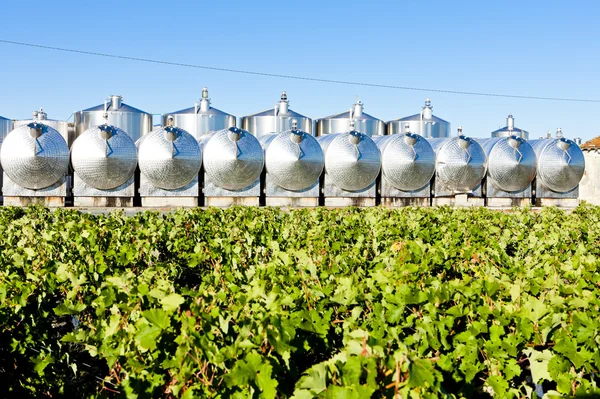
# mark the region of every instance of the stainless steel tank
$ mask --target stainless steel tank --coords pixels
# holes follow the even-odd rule
[[[32,112],[32,119],[22,120],[15,120],[13,126],[15,128],[29,124],[35,122],[43,123],[45,125],[51,127],[60,133],[63,137],[67,143],[70,148],[75,138],[74,124],[64,121],[49,119],[47,117],[47,113],[43,111],[43,107],[39,110]]]
[[[359,99],[352,107],[349,111],[316,120],[316,135],[319,136],[326,134],[347,132],[350,121],[354,121],[355,130],[360,132],[368,136],[385,135],[385,123],[382,121],[364,112],[364,104]]]
[[[498,196],[498,191],[509,193],[517,193],[530,188],[536,173],[536,156],[534,151],[529,142],[520,136],[512,135],[514,136],[495,137],[479,141],[487,156],[487,181],[488,185],[487,196]],[[491,183],[492,187],[488,187]]]
[[[145,178],[154,186],[166,190],[175,190],[186,186],[198,176],[202,163],[202,156],[198,142],[189,132],[177,127],[168,126],[157,128],[140,139],[138,143],[138,161],[141,175]]]
[[[292,129],[292,124],[295,119],[298,129],[313,134],[312,119],[298,113],[289,108],[289,103],[285,90],[281,96],[280,101],[276,104],[274,108],[255,114],[246,116],[242,118],[242,129],[250,132],[257,137],[261,137],[268,134],[279,133]]]
[[[280,133],[260,137],[260,141],[265,153],[265,166],[267,174],[267,182],[289,191],[300,192],[308,189],[317,184],[324,167],[324,154],[317,140],[306,132],[295,129]]]
[[[236,126],[236,117],[212,107],[208,94],[207,87],[202,90],[202,97],[199,103],[195,103],[193,107],[170,113],[163,115],[161,123],[165,126],[173,125],[185,130],[198,139],[205,134],[216,131]]]
[[[507,125],[500,129],[493,131],[491,134],[492,137],[504,137],[517,136],[527,140],[529,139],[529,132],[514,126],[514,118],[512,114],[509,114],[506,120]]]
[[[251,186],[257,190],[246,194],[259,196],[258,182],[264,166],[264,152],[258,139],[248,131],[235,127],[231,128],[208,134],[201,137],[200,144],[203,156],[203,164],[205,172],[205,185],[211,185],[211,187],[205,187],[205,196],[228,196],[244,190]]]
[[[9,133],[3,142],[0,152],[1,163],[5,174],[17,185],[26,189],[37,190],[49,187],[59,182],[68,173],[69,153],[67,143],[61,134],[55,129],[47,125],[36,122],[32,122],[26,125],[19,126]]]
[[[472,193],[477,188],[479,188],[486,173],[487,163],[487,159],[484,149],[473,139],[461,134],[457,137],[428,139],[436,154],[436,168],[434,192],[435,197],[450,196],[457,194]]]
[[[433,115],[431,102],[429,98],[427,98],[425,104],[420,113],[406,117],[390,121],[386,123],[387,130],[387,134],[408,133],[408,132],[415,133],[427,138],[439,138],[450,137],[451,133],[451,127],[450,123],[438,117]]]
[[[367,189],[373,185],[381,169],[381,157],[379,149],[373,140],[368,136],[352,129],[350,132],[329,134],[316,137],[323,151],[325,159],[325,196],[344,196],[332,191],[328,192],[328,185],[332,185],[347,192],[360,192]]]
[[[13,130],[13,121],[12,119],[8,119],[0,116],[0,145],[11,130]]]
[[[542,139],[529,141],[537,156],[537,170],[536,197],[563,198],[560,194],[569,193],[577,188],[585,170],[585,162],[583,154],[578,145],[573,141],[563,137],[558,138]],[[553,194],[559,194],[557,197]]]
[[[144,135],[152,130],[152,115],[128,105],[122,102],[122,96],[116,95],[112,95],[104,103],[75,113],[75,128],[77,137],[82,134],[87,130],[93,127],[105,124],[111,125],[119,128],[131,136],[134,142]]]
[[[382,173],[383,178],[398,190],[406,192],[419,190],[426,186],[428,186],[435,172],[435,153],[428,141],[421,136],[413,133],[408,133],[373,137],[373,139],[381,151]]]
[[[129,135],[117,127],[109,125],[100,125],[87,130],[76,139],[71,149],[71,162],[76,176],[89,186],[99,190],[112,190],[126,183],[133,177],[137,164],[137,152],[135,144]],[[78,190],[78,186],[73,189]]]

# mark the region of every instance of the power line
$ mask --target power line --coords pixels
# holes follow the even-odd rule
[[[242,70],[184,63],[119,55],[65,48],[13,41],[0,39],[0,43],[74,53],[119,59],[166,65],[176,66],[209,70],[242,74],[308,81],[326,83],[350,85],[379,88],[439,93],[478,96],[522,99],[593,103],[600,103],[600,100],[594,99],[585,99],[554,97],[532,96],[495,93],[476,92],[423,88],[391,85],[328,79],[299,76],[262,72]]]

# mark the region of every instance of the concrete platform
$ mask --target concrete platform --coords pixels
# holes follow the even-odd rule
[[[266,197],[266,206],[285,207],[297,208],[312,207],[318,207],[318,198],[312,197],[313,198],[307,197]]]
[[[519,207],[531,206],[532,202],[531,198],[514,198],[506,197],[502,198],[498,197],[492,198],[487,198],[487,207],[494,208]]]
[[[430,205],[430,198],[404,197],[385,198],[381,197],[381,205],[387,207],[404,207],[408,206],[429,207]]]
[[[205,205],[208,206],[222,207],[239,206],[259,206],[259,197],[205,197]]]
[[[118,208],[124,207],[125,208],[133,206],[133,197],[102,197],[93,196],[89,197],[74,197],[74,201],[73,203],[75,207],[120,207]]]
[[[436,197],[432,199],[432,206],[440,206],[447,205],[459,207],[464,207],[479,206],[483,207],[485,204],[484,198],[480,197],[471,197],[466,194],[459,194],[449,197]]]
[[[536,198],[535,205],[539,207],[555,206],[561,208],[574,208],[578,206],[580,202],[580,200],[576,198]]]
[[[40,197],[18,196],[4,196],[3,201],[3,206],[21,206],[23,207],[31,205],[40,205],[51,208],[56,207],[65,207],[65,197],[58,197],[54,196],[50,197]]]
[[[325,206],[330,207],[347,207],[351,206],[362,207],[372,207],[376,205],[376,200],[374,197],[370,198],[366,197],[325,197]]]
[[[197,197],[170,196],[172,197],[141,197],[142,208],[143,207],[197,207],[199,203]]]

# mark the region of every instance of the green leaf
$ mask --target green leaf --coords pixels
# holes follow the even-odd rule
[[[167,329],[170,325],[170,319],[166,311],[159,309],[151,309],[142,312],[143,317],[147,319],[151,323],[157,326],[161,329]]]
[[[171,294],[161,299],[160,300],[160,304],[161,303],[164,310],[168,312],[178,309],[181,304],[184,303],[184,299],[181,295],[175,294]]]

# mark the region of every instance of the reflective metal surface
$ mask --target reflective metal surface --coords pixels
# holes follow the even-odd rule
[[[297,129],[313,134],[312,119],[298,113],[290,109],[286,93],[283,92],[280,100],[275,107],[262,112],[246,116],[242,118],[242,129],[249,131],[257,137],[261,137],[268,134],[279,133],[292,129],[292,124],[294,120],[297,122]]]
[[[497,189],[508,192],[517,192],[525,189],[530,185],[534,178],[536,173],[536,156],[534,151],[530,144],[524,139],[518,136],[511,136],[486,139],[479,141],[487,156],[488,161],[487,168],[488,179]]]
[[[436,185],[440,184],[444,187],[444,191],[448,191],[452,193],[468,193],[480,185],[485,175],[487,166],[487,157],[482,147],[474,139],[461,135],[460,137],[428,139],[436,154]],[[434,194],[438,197],[440,189]]]
[[[529,141],[537,156],[537,179],[547,188],[555,192],[561,193],[570,191],[577,187],[583,176],[585,169],[585,162],[583,154],[578,145],[574,141],[564,138],[543,139]]]
[[[198,176],[202,163],[202,157],[198,141],[189,133],[181,128],[166,126],[168,127],[159,127],[144,136],[138,143],[138,161],[141,174],[156,187],[167,190],[174,190],[186,186]]]
[[[529,132],[514,126],[514,118],[512,114],[509,114],[506,120],[508,124],[504,127],[494,131],[491,134],[492,137],[504,137],[517,136],[523,138],[527,140],[529,139]]]
[[[105,190],[114,189],[126,183],[134,174],[137,164],[137,152],[135,144],[129,135],[119,128],[108,125],[101,125],[89,129],[77,138],[73,144],[71,151],[71,160],[75,174],[86,184],[96,189]]]
[[[451,127],[450,123],[432,114],[432,108],[430,98],[427,98],[425,104],[420,113],[406,117],[387,122],[386,126],[388,135],[392,134],[413,132],[427,138],[437,138],[450,137],[451,133]]]
[[[13,121],[10,119],[5,118],[0,116],[0,145],[11,130],[13,130]]]
[[[350,121],[354,121],[355,130],[360,132],[368,136],[385,135],[385,122],[363,112],[364,106],[361,101],[357,101],[349,111],[316,120],[316,135],[318,136],[326,134],[347,132]]]
[[[69,151],[66,141],[58,131],[51,127],[40,123],[31,123],[27,125],[21,125],[8,134],[3,143],[0,152],[1,163],[5,174],[15,183],[25,188],[34,190],[46,188],[58,182],[68,171]]]
[[[95,126],[106,124],[118,127],[130,135],[134,142],[144,135],[152,130],[152,115],[128,105],[122,102],[122,97],[113,95],[102,104],[85,110],[79,111],[74,114],[76,135],[79,136],[88,129]]]
[[[166,126],[171,124],[187,131],[197,139],[208,133],[236,126],[236,117],[212,107],[208,95],[208,90],[204,88],[202,94],[202,99],[193,107],[166,114],[162,116],[162,124]]]
[[[15,128],[35,122],[39,122],[51,127],[58,131],[63,137],[67,143],[70,148],[75,138],[74,124],[64,121],[49,119],[47,117],[47,113],[43,111],[43,108],[39,108],[41,109],[32,112],[32,119],[22,120],[15,120],[14,123],[13,128]]]
[[[381,158],[379,149],[373,140],[370,137],[355,131],[347,133],[337,133],[324,135],[317,138],[325,157],[325,171],[327,175],[336,186],[347,191],[360,191],[365,189],[371,185],[376,179],[379,173],[381,166]]]
[[[200,140],[203,157],[203,164],[207,179],[222,189],[234,191],[242,190],[250,186],[259,178],[264,166],[264,152],[258,139],[249,132],[238,128],[234,127],[205,135]]]
[[[382,171],[383,176],[396,188],[403,191],[412,191],[420,189],[429,183],[435,172],[435,153],[428,141],[421,136],[411,133],[406,134],[400,134],[372,137],[379,148],[381,153]]]
[[[281,133],[264,136],[260,138],[260,142],[265,152],[265,166],[271,182],[282,188],[292,191],[301,191],[310,187],[318,181],[324,167],[324,157],[322,149],[316,139],[308,133],[297,130],[292,130]]]

